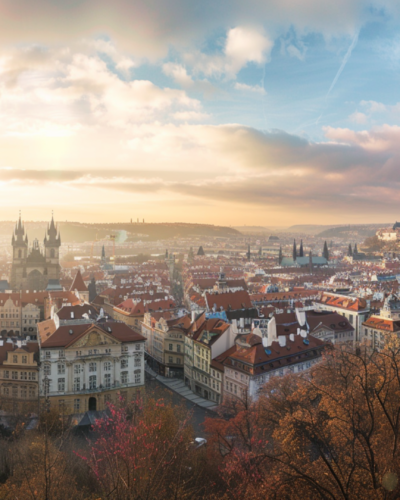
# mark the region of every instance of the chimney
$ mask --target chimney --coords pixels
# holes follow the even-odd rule
[[[280,335],[278,338],[279,343],[280,347],[285,347],[286,345],[286,336],[284,335]]]
[[[196,313],[197,312],[193,311],[191,313],[191,322],[194,323],[196,315]]]
[[[294,341],[294,334],[292,333],[288,335],[290,336],[289,337],[290,341]]]

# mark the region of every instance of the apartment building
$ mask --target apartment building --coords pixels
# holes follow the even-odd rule
[[[77,414],[92,410],[101,410],[106,408],[108,402],[117,402],[120,396],[129,401],[134,399],[138,391],[143,390],[145,381],[144,376],[144,338],[124,323],[107,321],[92,323],[67,324],[60,326],[54,324],[54,319],[39,324],[40,366],[40,397],[43,403],[59,409],[64,412]]]
[[[142,325],[142,335],[146,339],[145,346],[147,358],[150,367],[160,375],[183,378],[184,366],[184,357],[185,335],[191,324],[191,319],[189,315],[182,315],[180,310],[174,309],[170,311],[145,313]]]
[[[0,340],[0,410],[10,413],[17,414],[38,413],[39,409],[38,391],[39,369],[38,365],[39,355],[39,351],[37,342],[31,342],[21,341],[13,342],[10,338],[6,341]]]
[[[361,339],[361,343],[368,346],[373,349],[380,350],[384,348],[387,341],[390,336],[393,335],[400,337],[400,298],[395,294],[390,294],[385,300],[379,314],[375,314],[369,317],[363,324],[363,329]]]
[[[315,310],[323,310],[337,312],[349,320],[350,325],[354,326],[355,332],[355,341],[358,342],[361,340],[361,332],[362,326],[370,314],[370,308],[366,300],[362,298],[354,297],[332,293],[323,292],[319,300],[314,301]]]

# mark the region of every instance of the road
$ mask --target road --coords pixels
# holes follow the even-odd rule
[[[146,372],[146,394],[153,394],[156,399],[163,399],[167,402],[170,402],[175,405],[179,405],[184,404],[188,410],[192,413],[192,425],[195,431],[196,437],[205,437],[205,433],[202,425],[207,417],[213,418],[217,415],[214,412],[198,406],[199,405],[194,404],[168,388],[156,379],[155,379]]]

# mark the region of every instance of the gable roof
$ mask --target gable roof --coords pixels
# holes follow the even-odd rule
[[[76,290],[82,292],[87,292],[88,290],[83,280],[83,279],[79,269],[76,274],[73,282],[70,288],[70,291],[72,291]]]
[[[123,322],[114,322],[97,323],[60,326],[52,335],[43,342],[41,346],[42,348],[63,347],[68,347],[72,345],[80,338],[93,329],[97,329],[121,342],[128,342],[143,341],[147,339],[136,332]]]

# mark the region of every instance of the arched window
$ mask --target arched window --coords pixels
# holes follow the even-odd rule
[[[50,251],[50,257],[53,258],[55,257],[55,250],[52,248]]]
[[[22,256],[22,250],[18,250],[18,258],[21,258]]]

